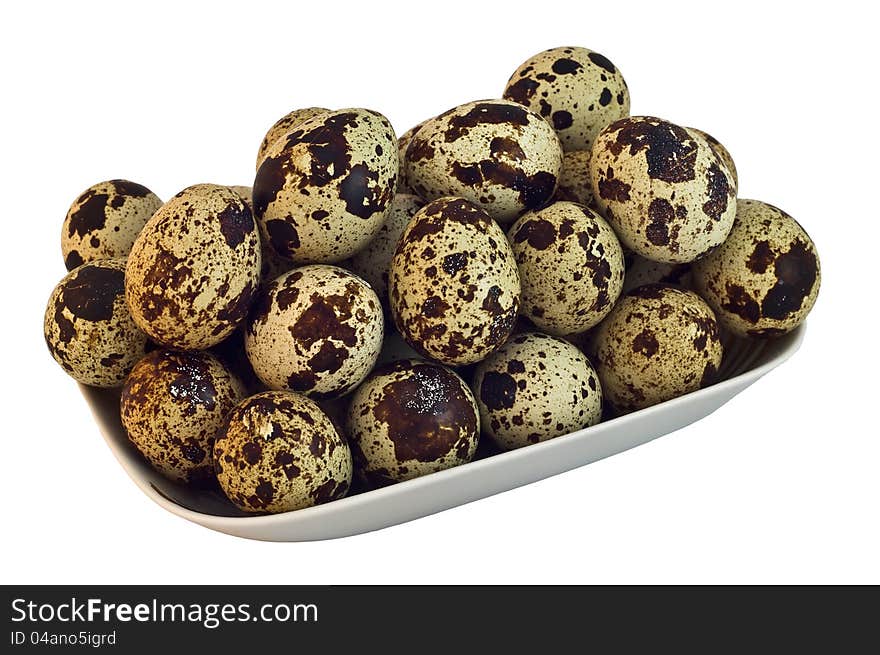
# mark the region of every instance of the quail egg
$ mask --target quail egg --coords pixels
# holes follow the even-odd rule
[[[259,147],[256,162],[257,171],[265,158],[270,147],[280,138],[296,128],[308,119],[329,113],[329,109],[317,107],[310,107],[293,110],[275,122],[267,132]]]
[[[267,283],[284,273],[295,267],[295,264],[290,260],[278,254],[268,243],[265,238],[261,238],[261,270],[260,277],[261,283]],[[239,195],[253,213],[252,188],[248,186],[234,185],[229,187]]]
[[[153,213],[161,206],[162,202],[156,195],[144,186],[127,180],[117,179],[92,185],[76,199],[69,209],[62,227],[61,245],[66,269],[70,271],[84,263],[98,260],[123,258],[127,257],[137,236]]]
[[[731,175],[734,186],[738,187],[738,173],[733,159],[730,153],[724,145],[711,135],[703,131],[696,128],[686,128],[691,132],[696,134],[704,139],[715,152],[726,166]]]
[[[298,263],[324,262],[333,263],[348,258],[364,247],[377,234],[383,223],[395,192],[398,172],[397,141],[390,123],[379,113],[364,109],[345,109],[313,117],[271,145],[257,172],[253,187],[254,210],[264,236],[278,253]]]
[[[559,336],[583,332],[597,324],[608,314],[621,291],[625,271],[623,253],[617,238],[608,223],[591,209],[571,202],[556,202],[542,209],[524,214],[510,228],[508,235],[519,269],[522,287],[521,312],[540,329]]]
[[[474,457],[479,437],[479,415],[472,393],[461,377],[445,367],[418,360],[400,360],[378,368],[353,394],[347,417],[347,432],[351,441],[356,468],[370,485],[380,486],[417,477],[468,462]]]
[[[389,270],[388,289],[392,315],[399,332],[418,353],[449,365],[467,364],[481,360],[505,341],[513,328],[519,306],[520,282],[513,253],[501,228],[479,206],[460,198],[442,198],[425,205],[408,224],[400,239]]]
[[[406,152],[406,178],[410,188],[424,199],[431,200],[446,196],[459,196],[475,203],[497,221],[509,223],[523,212],[544,205],[554,195],[562,164],[561,146],[552,127],[537,114],[514,102],[506,100],[485,100],[462,105],[424,123],[412,138]]]
[[[532,332],[515,335],[504,346],[477,365],[473,385],[483,429],[502,449],[509,450],[570,433],[596,423],[601,419],[602,395],[597,374],[584,354],[569,342],[546,334]]]
[[[681,264],[656,262],[633,254],[630,263],[626,270],[623,286],[623,294],[646,284],[665,284],[686,289],[692,289],[692,264],[688,263]]]
[[[266,390],[266,388],[256,375],[247,357],[244,343],[245,325],[235,330],[231,335],[208,351],[217,357],[224,366],[241,381],[248,394]]]
[[[620,120],[606,127],[596,139],[591,155],[590,171],[594,198],[623,243],[637,254],[655,261],[670,263],[686,263],[703,256],[724,241],[731,228],[735,212],[736,185],[726,165],[705,140],[670,122],[651,117],[634,117]]]
[[[797,221],[779,208],[757,200],[738,200],[735,224],[726,241],[716,250],[693,265],[696,288],[717,313],[720,323],[735,334],[742,336],[773,336],[787,333],[803,322],[815,303],[821,282],[820,263],[814,243]]]
[[[522,64],[511,77],[504,92],[504,98],[517,102],[539,113],[554,127],[565,150],[589,150],[600,130],[610,123],[629,115],[630,105],[629,91],[620,70],[610,61],[599,53],[580,47],[558,47],[539,53]]]
[[[383,305],[387,305],[387,290],[388,270],[399,239],[408,223],[424,203],[418,196],[406,194],[397,194],[393,201],[384,225],[369,244],[349,261],[349,268],[370,284],[376,293]]]
[[[284,512],[330,502],[344,496],[349,489],[352,477],[352,461],[350,449],[331,421],[315,402],[298,394],[280,391],[268,391],[247,398],[233,409],[214,443],[214,464],[217,478],[224,493],[240,509],[246,512]]]
[[[182,190],[155,213],[136,240],[129,257],[125,275],[126,298],[134,320],[153,340],[162,345],[182,349],[203,349],[217,344],[231,334],[245,319],[259,280],[261,262],[259,237],[252,214],[240,196],[228,187],[210,184],[199,184]]]
[[[413,136],[422,126],[424,121],[411,128],[402,134],[398,139],[398,147],[399,173],[397,189],[397,194],[412,194],[413,192],[408,183],[405,172],[406,171],[405,162],[405,154],[409,144]]]
[[[382,346],[384,323],[382,308],[375,293],[363,280],[346,270],[331,265],[309,265],[292,270],[273,281],[260,292],[248,321],[245,342],[247,355],[258,377],[271,389],[290,389],[318,399],[325,399],[345,395],[362,381],[374,365]]]
[[[609,316],[598,327],[594,345],[598,371],[604,395],[618,411],[625,412],[640,409],[677,397],[713,383],[722,359],[722,346],[715,316],[709,306],[694,292],[661,285],[648,285],[637,288],[621,298]]]
[[[590,150],[573,150],[564,153],[561,173],[557,190],[553,199],[574,202],[595,208],[592,192],[591,179],[589,170]]]
[[[213,477],[212,449],[215,436],[230,411],[244,396],[244,386],[217,358],[207,352],[186,352],[157,350],[148,354],[135,365],[123,386],[120,405],[121,419],[129,439],[156,470],[171,480],[188,483],[205,482]]]
[[[136,326],[125,302],[124,285],[125,259],[89,262],[68,273],[54,289],[48,302],[44,318],[44,334],[47,345],[54,359],[72,377],[81,383],[99,387],[114,387],[120,385],[133,366],[145,353],[147,346],[147,335]]]

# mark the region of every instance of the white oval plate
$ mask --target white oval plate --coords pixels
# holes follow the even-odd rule
[[[197,491],[169,481],[153,471],[128,440],[119,420],[119,390],[102,390],[80,386],[107,443],[128,474],[146,495],[171,513],[211,529],[236,536],[269,541],[304,541],[336,538],[371,531],[419,518],[546,478],[633,448],[683,427],[711,413],[788,358],[800,347],[806,327],[802,327],[775,340],[735,341],[728,345],[720,373],[721,381],[709,387],[663,403],[560,437],[513,451],[491,455],[462,466],[310,508],[275,515],[249,516],[240,512],[218,492]]]

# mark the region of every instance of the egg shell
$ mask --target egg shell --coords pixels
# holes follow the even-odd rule
[[[621,298],[609,316],[598,327],[595,337],[597,367],[604,395],[618,411],[627,412],[647,407],[685,394],[714,383],[722,357],[722,346],[719,336],[719,328],[712,310],[696,293],[663,285],[647,285],[638,288]]]
[[[70,376],[83,384],[99,387],[115,387],[120,385],[133,366],[145,353],[147,346],[147,335],[137,327],[127,307],[124,290],[125,259],[89,262],[68,273],[54,289],[49,299],[44,317],[44,337],[51,354]]]
[[[554,200],[575,202],[595,209],[596,207],[593,197],[589,167],[591,154],[589,150],[573,150],[564,153],[561,173],[557,190],[554,196]]]
[[[554,131],[540,116],[516,103],[505,100],[483,100],[458,106],[425,123],[412,137],[406,153],[406,178],[411,189],[424,199],[431,200],[446,196],[462,197],[478,205],[497,221],[509,223],[523,212],[544,205],[554,195],[562,164],[561,147]]]
[[[61,239],[62,253],[67,271],[72,270],[84,263],[98,260],[115,259],[127,257],[136,238],[148,220],[163,203],[153,192],[141,185],[121,178],[94,184],[81,194],[70,207],[63,223]]]
[[[602,395],[598,377],[585,355],[569,342],[543,333],[534,332],[515,335],[501,348],[478,365],[474,378],[473,389],[479,410],[483,432],[488,435],[504,450],[514,449],[576,431],[596,423],[601,419]]]
[[[158,344],[179,349],[204,349],[217,344],[230,335],[245,319],[259,281],[261,262],[259,237],[252,214],[239,195],[227,187],[213,184],[200,184],[185,188],[159,209],[148,222],[136,241],[129,256],[125,276],[126,299],[135,322]]]
[[[267,132],[259,147],[256,160],[256,169],[258,170],[265,158],[270,147],[280,138],[296,128],[304,122],[314,117],[323,115],[329,113],[329,109],[317,107],[308,107],[294,110],[278,119]]]
[[[503,97],[521,104],[539,113],[554,127],[565,150],[589,150],[598,133],[609,124],[630,114],[630,97],[626,83],[619,69],[603,55],[582,47],[558,47],[539,53],[522,64],[513,74],[507,84]]]
[[[261,265],[260,280],[262,285],[273,280],[282,274],[292,270],[296,265],[293,261],[278,254],[261,234],[260,240],[261,244]],[[252,187],[241,185],[232,185],[229,188],[236,192],[242,199],[253,213]]]
[[[217,358],[207,352],[184,352],[164,350],[152,351],[135,365],[123,386],[120,404],[121,419],[129,439],[155,469],[169,479],[186,483],[203,483],[213,478],[212,448],[215,436],[230,411],[244,396],[244,386]]]
[[[519,269],[522,291],[520,300],[522,313],[540,329],[559,336],[583,332],[597,324],[609,313],[622,288],[625,270],[623,253],[618,240],[608,223],[591,209],[571,202],[556,202],[542,209],[524,214],[509,228],[508,237]]]
[[[348,411],[347,430],[351,442],[356,468],[371,486],[380,486],[413,478],[469,462],[473,458],[479,439],[479,415],[472,393],[464,381],[449,368],[419,360],[400,360],[379,368],[355,391]]]
[[[384,306],[387,306],[388,296],[387,292],[388,270],[399,239],[409,222],[424,203],[418,196],[406,194],[397,194],[393,200],[384,224],[378,233],[365,248],[351,258],[349,268],[371,285]]]
[[[617,121],[603,130],[594,143],[590,165],[593,194],[602,214],[607,218],[623,243],[637,254],[655,261],[671,263],[687,263],[704,255],[724,241],[732,226],[735,213],[736,185],[726,165],[706,141],[683,128],[661,119],[650,117],[633,117]]]
[[[814,243],[797,221],[781,209],[757,200],[738,200],[735,224],[726,241],[716,250],[693,265],[696,288],[717,313],[722,325],[739,336],[775,336],[787,333],[802,323],[815,303],[821,283],[820,261]]]
[[[217,478],[224,493],[240,509],[247,512],[286,512],[325,503],[344,497],[350,487],[352,476],[352,460],[349,448],[328,417],[315,402],[298,394],[280,391],[268,391],[246,398],[230,412],[227,422],[214,443],[214,459]]]
[[[638,287],[648,284],[665,284],[685,289],[693,290],[692,269],[692,264],[688,263],[679,264],[656,262],[633,254],[630,263],[626,270],[622,293],[625,294]]]
[[[695,128],[685,128],[690,131],[703,138],[716,153],[726,166],[731,175],[734,185],[738,187],[738,172],[732,156],[726,147],[714,137],[706,132]]]
[[[399,173],[397,189],[397,194],[414,194],[414,192],[410,187],[406,176],[405,155],[406,151],[413,136],[423,125],[424,121],[404,132],[398,139],[398,147]]]
[[[399,332],[414,349],[422,355],[449,365],[467,364],[481,360],[505,341],[513,328],[519,306],[520,282],[515,259],[502,229],[479,207],[461,198],[442,198],[425,205],[411,220],[400,239],[389,272],[389,297],[393,319]]]
[[[395,192],[398,172],[397,141],[390,123],[382,114],[365,109],[346,109],[313,117],[273,144],[257,172],[253,187],[254,207],[263,235],[278,253],[298,263],[337,263],[358,252],[376,235],[383,224]]]
[[[365,378],[374,365],[382,345],[384,321],[380,303],[374,291],[356,275],[339,267],[327,265],[310,265],[295,269],[276,279],[261,291],[249,318],[245,341],[247,355],[258,377],[271,389],[287,389],[320,399],[339,397],[349,392]]]
[[[222,342],[211,348],[208,352],[216,356],[225,367],[242,382],[248,395],[267,390],[265,386],[256,375],[246,353],[245,346],[245,326],[241,326]]]

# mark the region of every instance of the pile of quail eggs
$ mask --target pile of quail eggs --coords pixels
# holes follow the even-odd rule
[[[469,102],[426,120],[397,138],[389,120],[371,109],[295,109],[273,125],[260,145],[253,187],[196,183],[163,202],[145,186],[121,179],[94,184],[74,201],[63,224],[62,253],[68,272],[51,294],[44,319],[45,340],[54,359],[80,384],[120,389],[120,416],[130,441],[159,473],[183,484],[217,486],[239,510],[257,513],[295,510],[469,462],[475,457],[568,435],[606,418],[663,402],[714,383],[729,339],[770,339],[798,327],[814,305],[821,279],[814,242],[791,216],[768,203],[737,198],[737,172],[728,150],[705,132],[649,116],[630,116],[630,93],[620,71],[608,58],[584,48],[563,46],[534,55],[512,74],[500,99]]]

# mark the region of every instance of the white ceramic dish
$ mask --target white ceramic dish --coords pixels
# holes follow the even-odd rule
[[[543,479],[627,450],[679,429],[709,414],[791,356],[799,348],[806,328],[802,326],[789,334],[771,341],[736,341],[729,344],[717,384],[679,398],[561,437],[514,451],[491,455],[462,466],[384,488],[354,495],[324,505],[276,515],[248,516],[238,511],[218,492],[195,491],[164,479],[150,468],[128,441],[119,420],[118,392],[81,387],[108,444],[129,475],[147,496],[171,513],[211,529],[241,537],[271,541],[303,541],[336,538],[379,529],[425,516]]]

